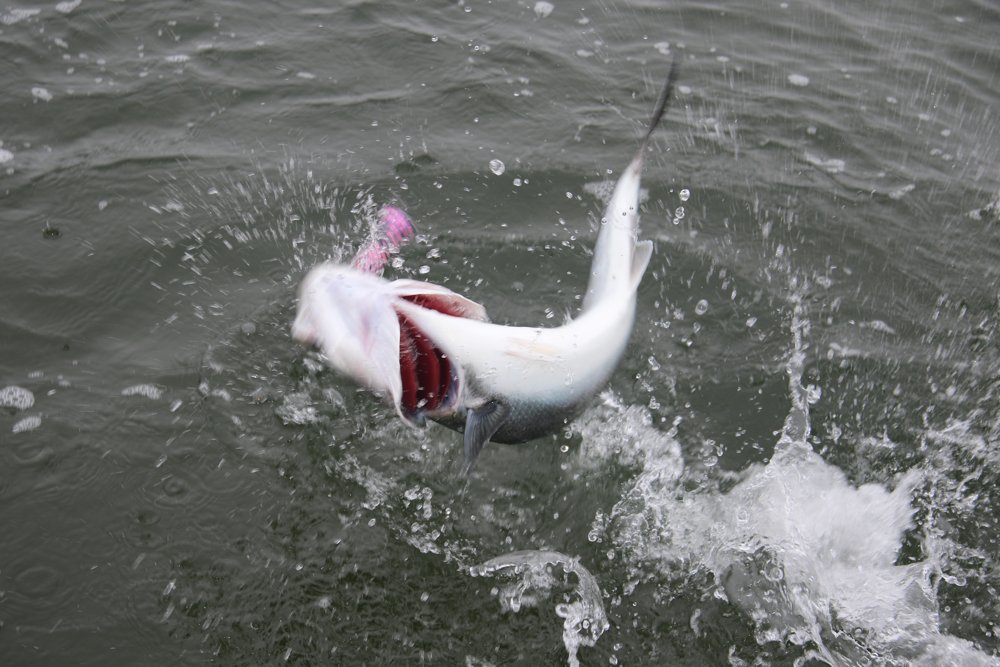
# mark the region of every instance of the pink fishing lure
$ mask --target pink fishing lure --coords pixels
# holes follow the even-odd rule
[[[405,240],[411,238],[415,235],[415,229],[412,222],[405,212],[394,206],[385,206],[379,212],[379,226],[374,230],[366,244],[361,247],[352,261],[352,266],[359,270],[380,275],[391,254],[396,251]]]

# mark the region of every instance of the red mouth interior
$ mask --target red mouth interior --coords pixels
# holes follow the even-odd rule
[[[397,311],[400,328],[400,342],[399,355],[402,386],[401,408],[409,415],[437,409],[449,398],[449,390],[456,379],[447,356],[406,317]],[[416,305],[452,316],[462,317],[461,313],[455,305],[432,295],[421,294],[402,297]]]

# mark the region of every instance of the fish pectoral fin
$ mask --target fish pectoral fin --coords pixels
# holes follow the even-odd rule
[[[652,240],[645,240],[636,243],[631,266],[630,277],[631,290],[637,289],[646,270],[652,254],[653,248]]]
[[[466,476],[471,472],[482,449],[507,419],[510,413],[510,407],[505,403],[495,400],[491,400],[478,407],[468,410],[464,433],[464,444],[465,464],[463,472]]]

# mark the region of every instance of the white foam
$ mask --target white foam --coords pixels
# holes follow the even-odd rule
[[[12,427],[12,432],[16,434],[31,431],[37,429],[42,423],[41,417],[37,415],[31,415],[16,422]]]
[[[832,173],[840,173],[844,171],[846,167],[846,162],[841,159],[833,158],[825,159],[807,152],[804,155],[805,160],[811,164]]]
[[[31,93],[34,99],[47,102],[52,100],[53,96],[46,88],[40,87],[34,87],[31,89]]]
[[[19,410],[25,410],[31,408],[34,404],[34,395],[30,390],[17,386],[12,385],[0,389],[0,407],[10,407]]]
[[[162,395],[162,390],[153,384],[144,383],[130,386],[122,389],[121,396],[140,396],[154,400],[160,399]]]
[[[6,14],[0,15],[0,23],[7,25],[13,25],[22,21],[38,15],[41,10],[32,8],[10,8]]]
[[[285,425],[306,425],[318,422],[320,418],[315,405],[308,394],[304,392],[293,392],[284,395],[281,405],[275,409],[275,413]]]
[[[66,0],[68,1],[59,2],[56,6],[56,10],[62,13],[67,14],[71,12],[76,9],[80,5],[82,0]]]
[[[858,326],[861,328],[869,329],[892,335],[896,335],[895,329],[882,320],[875,319],[867,322],[860,322]]]
[[[898,187],[894,189],[890,192],[888,196],[892,199],[900,199],[915,189],[916,185],[912,183]]]
[[[800,74],[796,73],[788,74],[788,79],[789,83],[795,86],[802,87],[809,86],[810,80],[807,76]]]
[[[626,405],[612,391],[605,391],[600,396],[600,403],[587,411],[573,423],[571,429],[582,436],[582,443],[577,456],[581,465],[591,467],[613,460],[626,465],[640,465],[645,469],[656,467],[669,468],[667,475],[675,479],[679,478],[683,468],[680,446],[672,432],[664,432],[653,425],[653,418],[648,409],[642,406]]]

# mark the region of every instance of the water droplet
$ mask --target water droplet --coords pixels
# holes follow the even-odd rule
[[[788,80],[790,84],[801,87],[807,86],[810,81],[808,77],[801,74],[793,73],[788,76]]]
[[[522,184],[522,180],[519,178],[514,178],[512,182],[515,187],[520,187]]]
[[[418,270],[418,274],[424,275],[430,272],[430,267],[427,265],[421,265]]]
[[[697,315],[704,315],[708,311],[709,307],[709,303],[704,298],[696,304],[695,311]]]
[[[489,162],[489,167],[491,172],[496,175],[502,175],[505,171],[505,164],[500,159],[494,159]]]
[[[677,220],[681,220],[686,216],[686,212],[683,206],[678,206],[675,211],[675,217]]]
[[[687,202],[690,196],[690,189],[685,188],[679,191],[679,197],[682,202]]]

